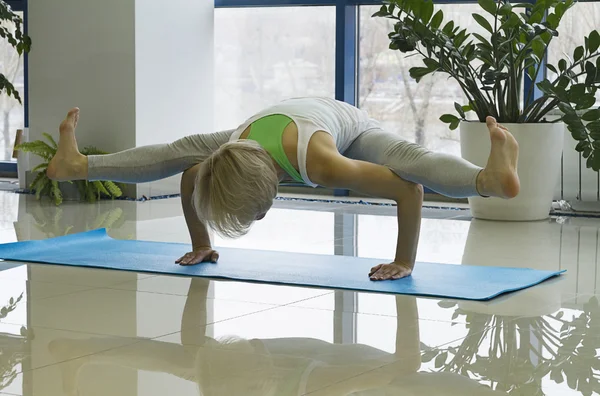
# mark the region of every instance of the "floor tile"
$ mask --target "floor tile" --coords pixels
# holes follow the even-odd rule
[[[230,300],[279,305],[288,304],[332,293],[332,291],[314,288],[304,288],[300,287],[224,281],[211,281],[210,297],[223,300]],[[183,277],[163,276],[155,276],[139,280],[124,283],[111,286],[110,289],[131,290],[136,290],[142,292],[169,294],[184,296],[188,296],[191,279]]]
[[[23,263],[16,263],[0,262],[0,279],[17,280],[21,280],[26,279],[37,282],[46,282],[66,285],[96,287],[104,287],[154,276],[151,274],[137,273],[80,267]],[[11,266],[12,268],[2,271],[2,265]]]
[[[10,373],[17,374],[60,363],[68,360],[98,353],[107,350],[121,347],[139,342],[137,338],[114,337],[102,336],[103,343],[95,343],[87,342],[90,338],[89,334],[63,330],[52,329],[30,326],[21,326],[1,323],[0,328],[0,348],[3,357],[0,361],[0,370],[6,374]],[[0,390],[7,392],[8,390],[1,388],[6,385],[6,377],[2,376],[0,380]],[[70,345],[85,342],[86,348],[74,348]]]
[[[208,304],[201,291],[188,297],[174,295],[107,289],[92,289],[80,292],[33,301],[29,303],[29,318],[8,316],[5,320],[6,323],[26,324],[26,321],[35,326],[124,337],[155,337],[179,331],[184,326],[196,326],[241,316],[275,307],[274,305],[218,300],[208,300],[212,303]],[[187,316],[192,321],[182,323],[183,313],[186,308],[193,313]]]

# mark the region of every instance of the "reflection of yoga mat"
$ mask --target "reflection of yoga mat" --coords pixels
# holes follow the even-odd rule
[[[478,300],[487,300],[504,293],[529,287],[561,273],[528,269],[424,263],[417,263],[412,277],[391,281],[370,281],[368,277],[369,269],[383,261],[379,260],[341,256],[319,255],[227,248],[219,249],[220,259],[218,264],[205,263],[187,267],[174,264],[174,260],[188,251],[189,245],[168,243],[122,240],[116,240],[109,237],[104,229],[45,240],[20,242],[0,245],[0,258],[7,260],[155,273],[169,275],[195,276],[257,282],[354,290]]]

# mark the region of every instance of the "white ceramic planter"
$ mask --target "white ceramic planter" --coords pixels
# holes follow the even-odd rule
[[[541,123],[539,124],[504,124],[513,135],[519,144],[519,155],[518,172],[521,184],[520,192],[517,197],[509,200],[494,198],[473,197],[468,199],[472,215],[476,218],[489,220],[522,221],[542,220],[548,218],[557,184],[559,179],[565,129],[563,123]],[[463,158],[476,165],[485,167],[491,148],[489,133],[485,123],[473,122],[462,122],[460,126],[461,152]]]

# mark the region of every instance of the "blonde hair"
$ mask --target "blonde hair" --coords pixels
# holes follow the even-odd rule
[[[198,173],[192,198],[194,208],[200,219],[218,233],[224,236],[233,238],[241,236],[247,233],[258,215],[266,213],[271,207],[277,192],[279,182],[277,173],[271,157],[257,142],[249,140],[238,140],[224,144],[208,158],[203,162]]]

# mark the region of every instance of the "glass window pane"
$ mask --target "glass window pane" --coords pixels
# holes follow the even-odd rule
[[[17,100],[3,93],[0,97],[0,129],[1,133],[0,140],[0,161],[8,161],[12,160],[12,152],[17,129],[23,128],[24,124],[24,108]],[[12,46],[4,39],[0,39],[0,69],[5,76],[14,86],[19,92],[21,98],[24,98],[24,60]],[[14,25],[4,25],[8,29],[14,29]],[[22,12],[17,12],[22,17]]]
[[[584,37],[588,36],[592,31],[600,26],[600,3],[596,2],[580,2],[575,4],[572,8],[565,13],[558,28],[559,36],[552,41],[548,53],[548,62],[556,67],[559,60],[567,57],[572,59],[575,48],[584,44]],[[548,77],[551,81],[556,78],[556,74],[548,69]],[[600,100],[600,92],[595,96]]]
[[[420,144],[432,150],[460,156],[460,147],[458,130],[450,131],[447,125],[438,120],[441,115],[447,113],[454,113],[454,102],[466,104],[464,96],[457,82],[442,73],[427,76],[418,84],[409,76],[409,68],[424,65],[420,56],[407,57],[402,52],[389,50],[388,33],[393,30],[393,22],[387,18],[371,17],[380,6],[361,6],[360,11],[360,43],[359,106],[370,113],[371,117],[379,120],[385,129],[399,134],[406,140]],[[443,9],[445,22],[451,20],[471,32],[476,32],[489,37],[487,32],[473,21],[471,14],[481,10],[477,4],[436,5],[436,9]]]
[[[247,118],[266,107],[293,96],[334,96],[335,48],[335,7],[294,7],[266,8],[215,9],[215,43],[216,129],[221,130],[235,127]]]

